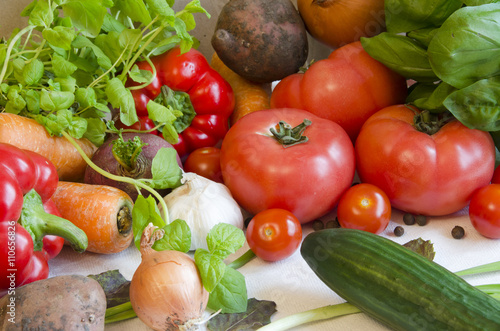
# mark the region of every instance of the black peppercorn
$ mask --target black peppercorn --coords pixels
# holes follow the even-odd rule
[[[394,230],[394,232],[395,236],[400,237],[404,234],[404,228],[401,226],[396,226]]]
[[[407,225],[411,225],[415,224],[415,217],[414,215],[410,213],[405,213],[403,217],[403,222]]]
[[[322,221],[318,219],[317,219],[313,221],[312,226],[314,231],[317,231],[325,228],[323,221]]]
[[[427,217],[423,215],[417,215],[415,218],[415,222],[420,226],[425,226],[427,223]]]
[[[341,227],[339,223],[338,218],[333,219],[335,220],[331,220],[326,223],[325,227],[328,228],[339,228]]]
[[[463,227],[459,226],[455,226],[452,230],[451,233],[453,238],[458,239],[462,239],[464,237],[465,233],[465,231]]]

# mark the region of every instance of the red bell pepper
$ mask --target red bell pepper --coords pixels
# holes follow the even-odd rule
[[[184,158],[192,151],[198,148],[215,146],[222,140],[229,128],[228,120],[234,109],[235,103],[234,93],[230,85],[218,72],[211,68],[206,58],[198,51],[193,49],[181,54],[180,48],[176,47],[165,53],[150,59],[156,69],[154,71],[147,61],[140,61],[136,63],[140,70],[147,70],[156,74],[150,84],[139,89],[131,89],[135,104],[137,114],[143,127],[148,114],[147,103],[152,100],[164,105],[169,105],[178,110],[182,111],[184,115],[178,118],[174,124],[175,128],[179,134],[178,142],[173,144],[180,157]],[[129,79],[126,86],[137,86],[137,83]],[[166,87],[174,91],[170,93]]]
[[[65,240],[77,251],[82,252],[86,249],[88,242],[86,234],[80,229],[67,220],[60,217],[57,209],[50,198],[57,188],[58,178],[55,166],[44,157],[36,153],[20,149],[12,145],[0,143],[0,154],[2,158],[0,162],[0,297],[20,286],[41,279],[47,278],[49,274],[47,261],[59,253]]]

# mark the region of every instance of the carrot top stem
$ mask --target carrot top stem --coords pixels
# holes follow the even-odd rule
[[[108,178],[113,180],[132,184],[144,189],[151,193],[159,202],[162,206],[163,214],[164,212],[163,218],[168,225],[169,221],[168,208],[163,198],[156,190],[140,181],[129,177],[115,175],[108,172],[99,167],[94,163],[90,159],[83,151],[74,139],[68,133],[63,131],[62,133],[65,138],[74,146],[85,161],[89,166],[102,175]]]
[[[85,232],[66,219],[45,212],[40,195],[34,190],[32,190],[24,196],[21,218],[21,225],[33,236],[34,250],[41,250],[43,246],[43,237],[46,235],[55,235],[64,238],[76,252],[81,252],[85,251],[88,245],[88,239]]]

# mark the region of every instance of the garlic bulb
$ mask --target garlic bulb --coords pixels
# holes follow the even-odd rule
[[[210,180],[197,174],[188,172],[183,174],[181,181],[183,185],[176,188],[170,193],[163,198],[167,206],[170,220],[181,219],[187,222],[191,230],[191,245],[190,250],[195,250],[199,248],[207,249],[206,236],[213,226],[219,223],[227,223],[243,229],[244,223],[242,211],[238,204],[233,198],[228,188],[224,185]],[[163,207],[159,204],[160,212]]]

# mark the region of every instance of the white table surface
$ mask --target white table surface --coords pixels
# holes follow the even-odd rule
[[[277,311],[271,318],[275,320],[299,312],[332,304],[344,302],[341,298],[321,282],[301,257],[300,252],[296,251],[290,258],[273,263],[265,262],[257,258],[239,269],[246,279],[249,298],[253,297],[260,300],[271,300],[277,303]],[[443,217],[432,217],[426,226],[413,225],[409,227],[402,222],[403,213],[393,209],[392,220],[388,227],[381,235],[402,244],[420,237],[433,243],[436,254],[434,261],[452,271],[456,271],[475,266],[500,260],[500,240],[494,240],[483,237],[474,229],[469,220],[467,208],[454,214]],[[50,262],[50,277],[65,274],[96,274],[109,270],[118,269],[129,281],[140,262],[140,254],[133,244],[123,252],[112,255],[100,255],[92,253],[79,254],[72,251],[69,247],[65,247],[61,254]],[[355,330],[389,330],[382,325],[363,314],[355,314],[334,319],[312,323],[297,328],[293,330],[340,330],[344,331]],[[107,325],[105,330],[130,331],[151,330],[136,318],[132,320]],[[500,283],[500,272],[468,276],[465,279],[474,285]],[[465,228],[466,236],[459,240],[451,238],[451,230],[456,224]],[[402,225],[406,233],[401,237],[394,237],[393,230],[396,225]],[[249,248],[245,246],[226,260],[229,262],[242,254]],[[303,226],[304,236],[313,231],[310,223]],[[334,212],[324,218],[329,220],[334,216]]]

